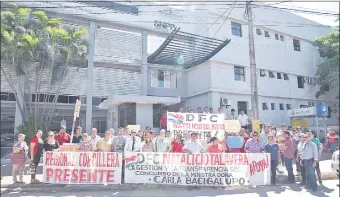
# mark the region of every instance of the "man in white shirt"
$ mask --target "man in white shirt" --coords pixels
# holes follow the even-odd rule
[[[136,137],[136,132],[135,130],[131,130],[131,136],[127,139],[125,144],[124,151],[135,152],[140,152],[141,150],[141,144],[142,146],[141,140],[137,135]]]
[[[96,148],[97,143],[101,138],[101,137],[97,135],[97,130],[98,129],[94,128],[92,129],[92,133],[90,137],[89,138],[89,142],[90,140],[93,145],[94,149],[95,152],[97,150],[97,146]]]
[[[201,143],[197,140],[197,133],[191,133],[191,140],[187,141],[185,144],[183,148],[183,152],[185,152],[191,154],[196,153],[200,153],[204,152],[204,148]]]
[[[240,113],[238,117],[238,119],[242,128],[247,129],[248,129],[249,119],[247,115],[242,111],[240,111]]]
[[[225,121],[227,118],[226,114],[223,112],[222,107],[219,107],[218,110],[218,114],[223,114],[224,116]]]
[[[261,132],[260,136],[260,140],[263,146],[264,148],[267,143],[268,145],[268,137],[270,133],[270,130],[269,125],[264,125],[264,130],[265,131]]]

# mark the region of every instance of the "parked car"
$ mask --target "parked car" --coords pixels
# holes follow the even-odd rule
[[[338,179],[339,177],[339,165],[340,161],[339,163],[340,159],[339,150],[338,150],[334,152],[332,156],[331,167],[332,167],[332,171],[337,173]]]

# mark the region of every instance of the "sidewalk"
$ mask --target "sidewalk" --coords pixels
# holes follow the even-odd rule
[[[111,185],[95,185],[83,184],[85,185],[77,184],[72,185],[58,184],[47,184],[43,183],[37,184],[28,184],[21,186],[17,186],[13,185],[12,176],[6,176],[2,177],[1,184],[1,193],[20,192],[40,192],[44,193],[59,192],[69,192],[102,191],[123,191],[130,190],[128,191],[135,190],[152,190],[156,189],[169,190],[169,191],[175,188],[189,189],[189,186],[163,185],[157,185],[133,184]],[[337,179],[336,173],[333,173],[326,172],[322,174],[322,180],[328,180]],[[280,175],[277,178],[277,183],[284,185],[286,180],[286,176]],[[226,188],[228,190],[240,189],[244,189],[249,186],[234,186]],[[30,175],[24,175],[24,182],[30,183]],[[42,180],[42,174],[36,176],[37,179]],[[300,177],[296,176],[296,181],[298,182],[300,181]]]

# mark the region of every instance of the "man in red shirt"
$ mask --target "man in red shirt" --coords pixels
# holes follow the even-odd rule
[[[328,149],[333,153],[335,150],[337,146],[337,136],[336,132],[335,132],[330,128],[328,128],[327,141],[328,145]]]
[[[167,130],[167,116],[166,112],[163,112],[163,113],[160,120],[160,125],[161,129]]]
[[[59,145],[62,145],[64,143],[70,143],[71,139],[71,136],[67,133],[65,132],[65,128],[63,127],[61,127],[59,131],[55,136],[55,140],[58,141]]]

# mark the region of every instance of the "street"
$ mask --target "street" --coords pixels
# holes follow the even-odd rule
[[[2,196],[7,197],[85,197],[83,196],[92,197],[110,197],[108,196],[117,197],[178,197],[182,196],[189,197],[271,197],[288,196],[297,197],[295,196],[304,197],[309,197],[313,196],[324,197],[339,197],[339,188],[335,185],[340,182],[337,180],[330,180],[328,181],[324,181],[324,185],[319,187],[317,192],[313,192],[305,189],[296,184],[286,186],[284,185],[260,187],[256,188],[248,188],[246,189],[240,188],[224,190],[217,188],[202,187],[199,189],[190,190],[183,188],[171,188],[171,190],[163,189],[164,190],[156,189],[143,189],[128,191],[124,191],[82,192],[74,192],[76,193],[69,192],[47,193],[22,193],[14,192],[7,194],[2,194]]]

